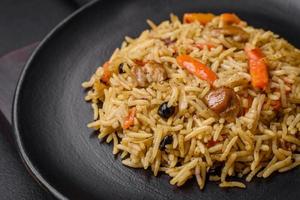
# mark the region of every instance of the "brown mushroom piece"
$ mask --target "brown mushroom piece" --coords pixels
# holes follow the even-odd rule
[[[160,65],[156,63],[148,63],[143,66],[134,66],[132,69],[133,74],[134,74],[137,81],[138,86],[141,87],[145,87],[151,83],[154,82],[159,82],[163,81],[167,79],[167,73],[165,69]]]
[[[223,34],[225,36],[232,36],[232,39],[235,41],[240,42],[244,42],[248,40],[249,36],[250,35],[241,28],[236,26],[226,26],[222,28],[216,28],[211,31],[211,33],[213,36],[217,36],[217,37],[221,34]]]
[[[209,108],[221,117],[225,118],[227,121],[232,122],[235,120],[240,111],[240,103],[238,97],[234,91],[233,89],[226,87],[223,87],[215,89],[212,90],[206,95],[205,100],[206,103]]]

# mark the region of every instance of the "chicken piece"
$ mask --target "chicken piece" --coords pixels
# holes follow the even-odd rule
[[[132,71],[134,75],[137,82],[137,85],[140,87],[145,87],[147,85],[147,81],[146,74],[144,72],[143,68],[138,66],[134,66],[132,69]]]
[[[134,66],[132,69],[133,74],[134,74],[137,81],[139,87],[145,87],[151,83],[154,82],[159,82],[163,81],[167,79],[167,73],[165,69],[160,65],[156,63],[148,63],[143,66]]]

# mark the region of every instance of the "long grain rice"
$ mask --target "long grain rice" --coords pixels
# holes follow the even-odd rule
[[[224,22],[217,16],[205,26],[197,22],[191,23],[182,23],[176,15],[171,15],[171,20],[156,24],[150,20],[146,20],[151,29],[143,31],[138,38],[126,37],[120,48],[116,49],[108,60],[109,66],[112,73],[108,83],[101,82],[101,78],[105,72],[102,67],[98,68],[88,81],[82,83],[82,87],[88,89],[85,100],[90,101],[93,112],[93,120],[87,126],[98,131],[98,138],[113,144],[113,154],[120,154],[123,164],[129,167],[151,169],[155,176],[163,172],[171,176],[171,184],[181,186],[189,179],[195,176],[200,189],[204,188],[206,180],[220,182],[219,187],[235,187],[246,188],[242,182],[228,181],[229,176],[245,177],[247,182],[251,181],[255,176],[266,178],[276,171],[283,172],[290,170],[300,165],[300,106],[300,51],[274,33],[247,26],[245,22],[232,25],[240,28],[249,34],[247,41],[238,42],[232,38],[222,34],[216,35],[212,34],[213,29],[225,27]],[[205,103],[205,96],[216,87],[231,87],[238,96],[243,111],[231,121],[214,113]],[[261,49],[268,64],[269,76],[269,85],[264,91],[252,88],[247,56],[243,50],[245,46],[257,47]],[[212,69],[217,75],[218,79],[211,85],[205,81],[194,76],[179,66],[176,60],[176,55],[188,54]],[[144,87],[140,87],[133,69],[137,67],[141,68],[151,65],[161,66],[167,75],[167,79],[159,82],[153,81]],[[167,119],[161,118],[157,112],[160,105],[165,102],[176,108],[175,113]],[[132,127],[124,129],[124,123],[130,109],[136,109]],[[207,175],[208,171],[217,165],[216,162],[223,165],[221,174],[215,176]],[[196,44],[214,44],[214,48],[198,48]],[[164,137],[171,137],[171,142],[162,147]],[[118,73],[119,66],[122,62],[124,73]],[[273,108],[274,102],[280,104],[280,108]],[[149,80],[155,77],[146,75]]]

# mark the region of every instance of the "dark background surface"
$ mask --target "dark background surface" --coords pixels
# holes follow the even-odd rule
[[[69,14],[76,9],[76,4],[69,0],[1,0],[0,3],[0,56],[11,51],[29,44],[40,40],[58,23]]]
[[[58,23],[76,9],[77,5],[71,1],[67,0],[0,0],[0,57],[12,51],[39,41]],[[54,199],[51,195],[41,188],[33,179],[26,170],[14,146],[11,126],[8,119],[5,117],[10,116],[9,109],[0,110],[0,167],[0,199],[6,200],[15,199],[29,200],[42,199]],[[8,70],[9,65],[0,64],[0,79],[6,76],[4,69]],[[12,95],[13,87],[5,90],[5,95]],[[18,63],[17,72],[22,68],[23,61],[19,59]],[[31,48],[26,52],[30,52],[33,48]],[[3,91],[1,91],[1,97],[3,97]],[[7,107],[11,107],[10,105],[6,105]]]

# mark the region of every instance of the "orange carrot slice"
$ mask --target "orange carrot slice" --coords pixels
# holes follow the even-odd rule
[[[222,21],[227,24],[238,24],[242,21],[241,20],[238,16],[233,13],[224,13],[220,15]]]
[[[195,46],[200,49],[204,49],[206,46],[209,50],[216,47],[216,45],[208,43],[196,43]]]
[[[245,51],[248,58],[249,71],[250,71],[252,85],[253,87],[265,90],[267,88],[269,80],[268,73],[268,68],[264,58],[265,58],[264,54],[262,52],[259,48],[249,49],[245,48]]]
[[[112,74],[109,68],[109,62],[105,62],[103,65],[103,74],[101,78],[101,81],[105,82],[103,83],[108,83],[110,78]]]
[[[134,120],[136,113],[136,109],[135,107],[130,109],[129,110],[128,115],[126,116],[124,121],[123,128],[123,129],[127,129],[133,125],[134,125]]]
[[[176,58],[178,64],[183,68],[187,69],[188,71],[196,76],[201,79],[206,81],[210,84],[212,85],[215,80],[217,79],[217,75],[208,67],[199,61],[195,59],[188,55],[181,55]]]
[[[185,13],[183,19],[184,23],[191,23],[197,21],[203,25],[205,25],[211,21],[211,20],[216,16],[211,13]]]

